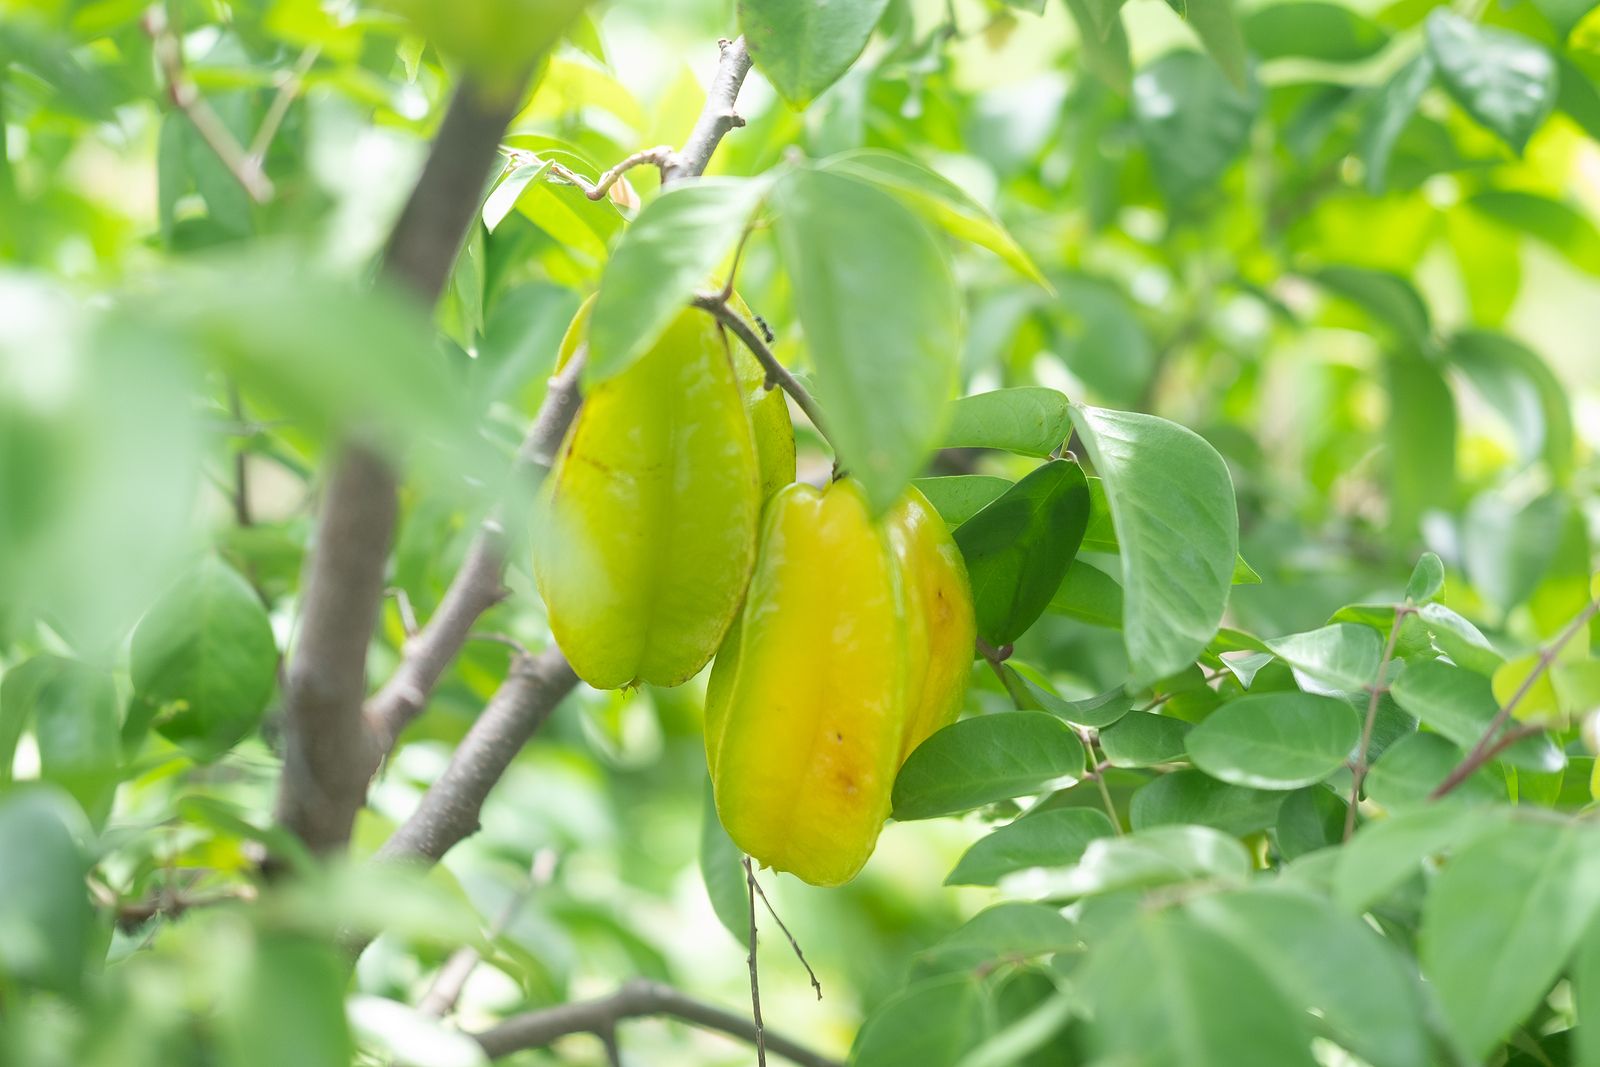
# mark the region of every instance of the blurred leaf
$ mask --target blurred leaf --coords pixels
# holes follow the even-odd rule
[[[22,788],[0,793],[0,872],[0,976],[15,982],[33,983],[70,995],[78,993],[90,944],[91,912],[85,882],[88,866],[77,839],[86,828],[72,823],[76,816],[70,801],[48,788]]]
[[[1115,767],[1142,767],[1182,760],[1186,755],[1185,739],[1194,725],[1183,720],[1157,714],[1136,712],[1126,715],[1099,733],[1098,740],[1107,760]]]
[[[761,180],[703,178],[670,187],[640,213],[624,234],[605,267],[588,334],[589,356],[583,373],[586,385],[593,386],[627,369],[659,340],[696,292],[712,288],[712,272],[731,254],[770,185]]]
[[[1041,387],[1019,387],[978,394],[958,399],[951,406],[941,447],[977,447],[1001,449],[1022,455],[1048,459],[1063,446],[1071,430],[1068,399],[1057,390]]]
[[[1424,358],[1396,353],[1385,361],[1391,406],[1386,431],[1392,492],[1391,533],[1402,542],[1411,540],[1423,515],[1433,508],[1448,508],[1454,503],[1456,478],[1456,409],[1453,395],[1436,366]]]
[[[1243,845],[1230,836],[1202,826],[1187,825],[1145,829],[1125,836],[1101,837],[1090,842],[1075,867],[1051,876],[1045,884],[1047,896],[1064,899],[1099,895],[1125,889],[1139,889],[1201,881],[1241,885],[1248,879],[1251,863]]]
[[[486,84],[479,92],[506,93],[517,90],[523,72],[550,51],[579,17],[589,0],[396,0],[383,0],[382,6],[401,14],[435,47],[454,58]]]
[[[995,253],[1020,273],[1049,290],[1049,283],[1014,238],[993,215],[958,186],[910,158],[876,149],[860,149],[835,156],[821,162],[822,169],[845,174],[877,185],[904,198],[910,206],[918,210],[953,236],[979,245]]]
[[[1556,478],[1564,481],[1571,469],[1573,458],[1573,434],[1572,417],[1566,388],[1538,355],[1504,335],[1484,331],[1463,331],[1452,336],[1445,350],[1445,357],[1466,375],[1480,395],[1505,419],[1517,441],[1520,457],[1527,463],[1542,455]]]
[[[1103,813],[1089,808],[1046,809],[1026,815],[992,831],[971,846],[945,880],[945,885],[994,885],[1007,874],[1034,867],[1060,866],[1076,862],[1090,841],[1114,834],[1112,825]]]
[[[1120,14],[1121,0],[1065,0],[1066,6],[1077,27],[1084,54],[1085,66],[1095,75],[1120,94],[1127,94],[1131,86],[1133,75],[1128,36]]]
[[[1198,656],[1216,632],[1226,605],[1237,546],[1238,525],[1231,478],[1218,452],[1192,431],[1150,415],[1074,406],[1072,419],[1103,482],[1120,544],[1124,606],[1124,634],[1134,685],[1145,685],[1184,668]]]
[[[1433,84],[1436,68],[1430,55],[1424,52],[1411,60],[1391,77],[1371,98],[1359,141],[1358,153],[1365,166],[1367,191],[1375,195],[1380,194],[1386,189],[1391,159],[1397,142],[1414,115],[1425,92]]]
[[[242,1067],[277,1067],[289,1063],[311,1067],[347,1067],[354,1053],[344,1011],[345,968],[335,946],[295,935],[266,935],[258,943],[249,974],[232,1011],[228,1012],[223,1023],[232,1063]]]
[[[831,3],[826,0],[741,0],[738,6],[739,22],[755,64],[791,106],[801,108],[841,77],[861,53],[889,0],[860,0],[854,3]]]
[[[959,298],[946,256],[921,221],[887,194],[866,183],[822,171],[798,170],[781,180],[774,193],[780,251],[795,294],[795,307],[806,336],[806,347],[817,369],[817,394],[844,465],[862,482],[875,511],[891,506],[943,433],[944,406],[954,393],[959,339]]]
[[[1315,281],[1331,292],[1357,305],[1379,322],[1392,328],[1399,339],[1419,350],[1429,346],[1432,329],[1428,307],[1414,286],[1405,278],[1389,272],[1350,267],[1324,267],[1311,275]]]
[[[1488,678],[1442,661],[1408,662],[1406,669],[1391,685],[1391,693],[1403,709],[1457,745],[1468,748],[1478,743],[1500,708]],[[1536,736],[1517,743],[1502,753],[1501,758],[1522,767],[1547,773],[1560,770],[1565,764],[1565,757],[1546,736]]]
[[[1230,1065],[1234,1067],[1314,1067],[1304,1015],[1233,942],[1180,912],[1140,913],[1089,955],[1080,985],[1095,1015],[1090,1039],[1102,1063]]]
[[[1540,654],[1532,653],[1508,661],[1497,669],[1491,681],[1493,696],[1499,707],[1512,707],[1513,718],[1522,722],[1548,722],[1556,726],[1562,725],[1572,709],[1562,700],[1553,683],[1552,676]]]
[[[1518,155],[1555,105],[1558,86],[1556,65],[1548,50],[1527,37],[1497,28],[1480,26],[1447,9],[1437,9],[1429,14],[1426,24],[1428,50],[1447,89],[1474,118],[1500,136]]]
[[[441,1020],[410,1005],[371,995],[362,994],[351,998],[348,1005],[351,1025],[366,1043],[410,1067],[485,1067],[490,1061],[480,1045],[473,1038]]]
[[[95,826],[102,825],[109,814],[120,762],[120,719],[115,688],[110,673],[70,659],[41,654],[7,671],[0,685],[0,784],[10,780],[16,738],[31,719],[37,745],[41,778],[56,783],[73,795]]]
[[[1348,806],[1346,801],[1337,796],[1323,783],[1291,792],[1280,806],[1273,833],[1278,852],[1291,861],[1341,843]]]
[[[1556,491],[1537,497],[1516,509],[1500,494],[1491,492],[1479,495],[1468,505],[1461,529],[1462,558],[1469,578],[1486,599],[1504,613],[1527,601],[1547,571],[1569,513],[1570,503],[1566,496]]]
[[[1043,464],[959,527],[953,536],[964,557],[972,588],[978,635],[997,647],[1012,643],[1036,621],[1060,585],[1077,550],[1088,515],[1088,493],[1082,469],[1072,462],[1054,461]]]
[[[897,992],[869,1014],[858,1033],[849,1057],[853,1067],[952,1067],[982,1033],[983,1004],[977,982],[970,974],[956,973],[932,978]]]
[[[1600,849],[1591,826],[1517,822],[1493,827],[1459,850],[1443,869],[1424,903],[1419,939],[1419,954],[1425,975],[1436,990],[1444,1015],[1470,1055],[1480,1059],[1542,1001],[1546,991],[1563,969],[1600,904]]]
[[[1600,1022],[1600,921],[1592,919],[1578,942],[1569,976],[1572,985],[1575,1013],[1579,1024],[1575,1031],[1574,1067],[1597,1067],[1600,1063],[1600,1027],[1593,1025]]]
[[[700,836],[699,867],[702,881],[717,918],[739,945],[748,945],[750,921],[749,889],[742,865],[742,854],[723,828],[717,816],[709,777],[705,783]]]
[[[1158,183],[1169,202],[1182,205],[1211,189],[1245,147],[1256,110],[1255,102],[1222,76],[1216,65],[1198,53],[1174,50],[1142,69],[1133,80],[1133,112],[1135,128],[1147,151]]]
[[[1342,699],[1305,693],[1282,692],[1246,696],[1226,703],[1189,733],[1186,743],[1189,755],[1201,770],[1228,783],[1252,788],[1289,790],[1317,783],[1343,766],[1360,738],[1361,724],[1354,709]]]
[[[1560,39],[1565,40],[1590,11],[1596,7],[1596,0],[1535,0],[1534,6],[1545,16]]]
[[[1250,50],[1263,60],[1297,56],[1333,63],[1354,63],[1367,59],[1381,51],[1390,37],[1379,25],[1358,11],[1326,0],[1291,0],[1260,7],[1250,12],[1243,20],[1243,33]]]
[[[1466,751],[1440,734],[1416,733],[1401,738],[1383,751],[1374,764],[1365,781],[1364,794],[1387,809],[1397,810],[1430,803],[1433,792],[1465,757]],[[1492,777],[1486,770],[1478,770],[1450,795],[1481,802],[1504,799],[1504,789],[1500,786],[1497,775]]]
[[[1249,63],[1245,41],[1231,0],[1167,0],[1185,18],[1210,56],[1221,68],[1237,90],[1248,91]]]
[[[987,715],[961,721],[937,731],[913,751],[901,768],[893,789],[893,817],[901,822],[964,812],[993,802],[1045,791],[1056,779],[1081,778],[1084,772],[1084,749],[1073,729],[1059,718],[1043,712],[1021,711]]]
[[[1185,906],[1189,916],[1227,938],[1232,946],[1255,962],[1290,1003],[1302,1010],[1312,1010],[1327,1023],[1341,1045],[1384,1067],[1428,1067],[1433,1063],[1423,1001],[1416,981],[1395,949],[1361,920],[1337,911],[1327,900],[1309,894],[1254,887],[1240,891],[1202,896]]]
[[[1014,483],[1004,478],[982,475],[956,475],[915,479],[913,483],[928,499],[949,527],[958,527],[1005,493]]]
[[[1334,899],[1339,906],[1354,915],[1364,912],[1421,871],[1424,859],[1453,849],[1496,825],[1497,816],[1456,801],[1449,800],[1364,824],[1339,854],[1334,881]]]
[[[273,691],[279,655],[267,613],[246,581],[220,560],[209,556],[154,605],[133,634],[130,666],[136,699],[162,710],[155,726],[167,738],[186,747],[198,760],[215,759],[254,729]]]
[[[1489,189],[1476,194],[1467,202],[1473,209],[1504,225],[1520,231],[1546,244],[1578,269],[1591,274],[1600,274],[1600,232],[1592,221],[1578,209],[1560,200],[1519,190]]]

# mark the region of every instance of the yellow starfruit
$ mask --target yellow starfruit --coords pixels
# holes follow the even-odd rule
[[[768,505],[757,566],[743,615],[718,654],[706,693],[706,746],[719,816],[735,843],[760,862],[818,885],[840,885],[858,872],[870,855],[890,810],[894,777],[910,748],[958,714],[970,671],[975,627],[964,565],[942,522],[916,490],[881,521],[874,521],[860,486],[847,478],[821,490],[798,484],[781,491]]]
[[[556,640],[579,677],[599,689],[642,683],[678,685],[699,671],[719,646],[742,601],[754,563],[761,504],[760,471],[746,400],[720,327],[708,313],[687,308],[637,363],[590,391],[564,441],[556,463],[541,491],[534,543],[534,570]],[[583,309],[562,347],[570,358],[587,316]]]

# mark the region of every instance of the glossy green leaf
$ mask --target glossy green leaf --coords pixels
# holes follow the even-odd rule
[[[165,737],[188,748],[199,759],[214,759],[254,729],[273,691],[279,656],[266,611],[246,581],[225,564],[209,556],[155,604],[132,635],[131,671],[136,699],[159,710],[155,726]]]
[[[1186,755],[1185,740],[1193,725],[1183,720],[1151,713],[1136,712],[1125,716],[1099,733],[1098,740],[1107,760],[1115,767],[1143,767],[1182,760]]]
[[[795,305],[817,374],[816,392],[845,467],[861,481],[875,510],[890,508],[942,435],[946,403],[954,395],[959,339],[959,299],[946,255],[922,222],[889,195],[867,183],[822,171],[798,170],[781,181],[774,191],[780,252],[794,291]]]
[[[1238,539],[1238,523],[1231,479],[1224,461],[1211,445],[1191,431],[1151,415],[1074,406],[1073,421],[1103,483],[1120,544],[1124,606],[1124,635],[1134,685],[1146,685],[1184,668],[1198,656],[1216,632],[1227,603]]]
[[[992,831],[971,846],[945,880],[945,885],[993,885],[1006,875],[1033,867],[1063,866],[1076,862],[1091,841],[1115,834],[1112,825],[1103,812],[1090,808],[1064,808],[1046,810],[1026,815]]]
[[[1002,665],[1002,676],[1006,687],[1020,707],[1047,712],[1074,724],[1092,728],[1102,728],[1110,725],[1128,713],[1133,702],[1121,686],[1088,698],[1069,701],[1017,668],[1018,662],[1014,659]]]
[[[1474,1058],[1482,1058],[1534,1009],[1563,969],[1600,905],[1600,846],[1592,826],[1510,821],[1486,832],[1458,851],[1443,869],[1424,904],[1419,937],[1419,958],[1453,1032]]]
[[[955,237],[972,242],[995,253],[1020,273],[1048,289],[1049,283],[1015,239],[992,214],[957,185],[908,157],[876,149],[859,149],[835,156],[819,164],[825,169],[850,175],[876,184],[902,197],[908,204]]]
[[[1014,483],[1007,479],[986,475],[953,475],[914,479],[912,484],[919,489],[939,513],[947,525],[953,528],[958,527],[1005,493]]]
[[[1445,578],[1443,564],[1438,555],[1432,552],[1424,552],[1419,558],[1408,581],[1405,594],[1406,600],[1413,604],[1425,603],[1436,597],[1444,588]]]
[[[1086,962],[1080,987],[1095,1012],[1091,1040],[1100,1062],[1144,1065],[1189,1064],[1199,1067],[1314,1067],[1305,1015],[1295,1009],[1263,971],[1229,939],[1176,911],[1151,911],[1140,914],[1094,951]]]
[[[959,970],[972,971],[1000,960],[1016,960],[1058,953],[1076,948],[1079,940],[1072,922],[1054,908],[1042,904],[1010,901],[987,908],[919,954],[914,966],[919,972]]]
[[[1418,617],[1427,628],[1435,646],[1457,664],[1479,674],[1492,675],[1504,660],[1478,628],[1462,616],[1441,604],[1428,604],[1419,609]]]
[[[1133,80],[1132,104],[1135,128],[1148,153],[1158,183],[1167,199],[1181,207],[1210,189],[1245,148],[1257,106],[1221,73],[1216,65],[1199,53],[1175,50],[1141,70]]]
[[[765,181],[713,178],[675,184],[649,204],[629,227],[606,264],[588,330],[588,360],[583,371],[585,383],[592,386],[623,371],[651,349],[697,291],[710,289],[713,271],[732,252],[769,187]]]
[[[514,167],[503,174],[484,202],[481,214],[485,228],[492,234],[516,206],[518,200],[528,186],[541,180],[553,165],[553,160],[539,163],[529,163]]]
[[[1041,792],[1060,778],[1081,778],[1085,764],[1084,748],[1073,729],[1060,719],[1043,712],[1023,711],[987,715],[961,721],[937,731],[910,754],[896,779],[893,791],[893,817],[902,821],[955,814],[998,801]]]
[[[1468,113],[1503,139],[1519,154],[1555,105],[1558,88],[1556,61],[1542,45],[1515,32],[1479,25],[1443,7],[1430,13],[1426,23],[1427,48],[1439,72],[1440,80]]]
[[[1251,788],[1289,790],[1317,783],[1342,767],[1359,740],[1361,725],[1355,710],[1342,699],[1305,693],[1283,692],[1245,696],[1225,704],[1188,733],[1186,745],[1196,766],[1222,781]]]
[[[1050,612],[1067,616],[1092,625],[1121,629],[1124,610],[1124,600],[1121,587],[1114,578],[1080,558],[1073,561],[1065,577],[1047,607]]]
[[[1185,825],[1144,829],[1128,835],[1098,838],[1089,843],[1077,864],[1064,871],[1052,873],[1042,884],[1042,893],[1052,898],[1067,899],[1099,895],[1126,889],[1138,889],[1200,881],[1242,885],[1249,877],[1250,859],[1242,844],[1228,835],[1203,826]]]
[[[965,560],[973,594],[978,635],[997,647],[1012,643],[1038,619],[1060,586],[1081,541],[1089,510],[1088,491],[1083,472],[1075,462],[1053,461],[1040,466],[954,531],[954,538]]]
[[[1284,796],[1282,792],[1241,787],[1217,779],[1197,770],[1181,770],[1158,776],[1135,793],[1129,806],[1129,821],[1135,829],[1187,824],[1213,828],[1228,834],[1241,836],[1274,826]]]
[[[1399,70],[1374,94],[1368,107],[1359,141],[1359,155],[1365,165],[1367,190],[1375,195],[1383,192],[1387,184],[1390,163],[1396,143],[1414,115],[1424,94],[1434,81],[1436,70],[1433,60],[1426,52],[1415,57]]]
[[[838,3],[827,0],[740,0],[738,5],[739,23],[756,67],[792,106],[801,107],[839,79],[861,53],[889,0],[861,0],[855,3]]]
[[[1385,637],[1369,626],[1349,623],[1336,623],[1313,631],[1271,639],[1265,642],[1266,647],[1291,667],[1303,688],[1326,687],[1337,690],[1360,690],[1375,683]]]
[[[1071,430],[1068,399],[1057,390],[1041,387],[1019,387],[977,394],[959,399],[951,405],[941,447],[979,447],[1000,449],[1023,455],[1045,458],[1052,456],[1063,446]]]

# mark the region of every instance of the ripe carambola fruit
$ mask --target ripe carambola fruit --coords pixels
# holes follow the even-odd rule
[[[839,885],[853,877],[869,857],[889,811],[894,777],[909,750],[960,712],[973,653],[973,609],[961,559],[937,515],[915,490],[881,522],[873,520],[860,485],[844,479],[823,490],[794,484],[770,501],[745,611],[716,659],[706,697],[706,744],[719,816],[734,842],[758,861],[817,885]]]
[[[555,638],[577,675],[599,689],[646,682],[664,686],[678,685],[700,670],[720,644],[741,603],[754,563],[762,477],[746,396],[721,329],[708,313],[686,309],[637,363],[589,391],[541,493],[534,540],[534,570]],[[563,345],[563,359],[575,350],[587,320],[587,305],[576,318]]]

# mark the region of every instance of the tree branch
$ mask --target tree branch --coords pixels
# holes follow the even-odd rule
[[[604,199],[615,184],[627,171],[641,165],[652,165],[665,170],[677,156],[671,145],[662,145],[634,152],[603,173],[591,184],[580,175],[560,163],[551,164],[551,171],[580,188],[588,200],[597,201]]]
[[[284,701],[284,764],[277,805],[277,819],[319,854],[343,849],[383,750],[362,713],[366,656],[379,616],[397,510],[397,478],[388,460],[358,439],[343,446],[335,458],[319,519],[304,591],[298,637],[288,669]],[[514,111],[521,89],[491,100],[469,81],[458,87],[412,193],[393,230],[383,261],[383,271],[429,308],[437,301],[473,218],[501,136]]]
[[[738,95],[752,62],[743,36],[731,40],[718,41],[721,57],[703,110],[687,141],[674,160],[662,169],[662,184],[702,174],[721,140],[731,130],[745,125],[745,120],[734,110]]]
[[[719,293],[699,293],[691,301],[692,306],[709,312],[741,340],[762,365],[767,375],[767,387],[780,386],[791,396],[823,438],[833,444],[821,412],[814,399],[793,374],[781,364],[756,328],[731,307],[726,296]]]
[[[664,984],[635,980],[607,997],[572,1003],[515,1016],[473,1037],[492,1059],[527,1049],[543,1047],[562,1037],[578,1033],[605,1034],[612,1031],[618,1022],[632,1018],[665,1015],[754,1044],[758,1032],[753,1020],[700,1001]],[[803,1067],[843,1067],[838,1061],[809,1049],[791,1039],[769,1031],[764,1034],[767,1049]]]
[[[525,744],[578,681],[559,651],[552,647],[533,657],[516,656],[507,677],[457,747],[446,769],[427,791],[416,810],[379,850],[377,860],[436,863],[450,848],[477,830],[484,800]]]
[[[1369,768],[1368,755],[1380,704],[1386,670],[1393,657],[1404,622],[1414,609],[1410,603],[1396,605],[1391,629],[1378,665],[1352,769],[1352,783],[1343,832],[1343,840],[1348,842],[1354,834],[1361,791]]]

